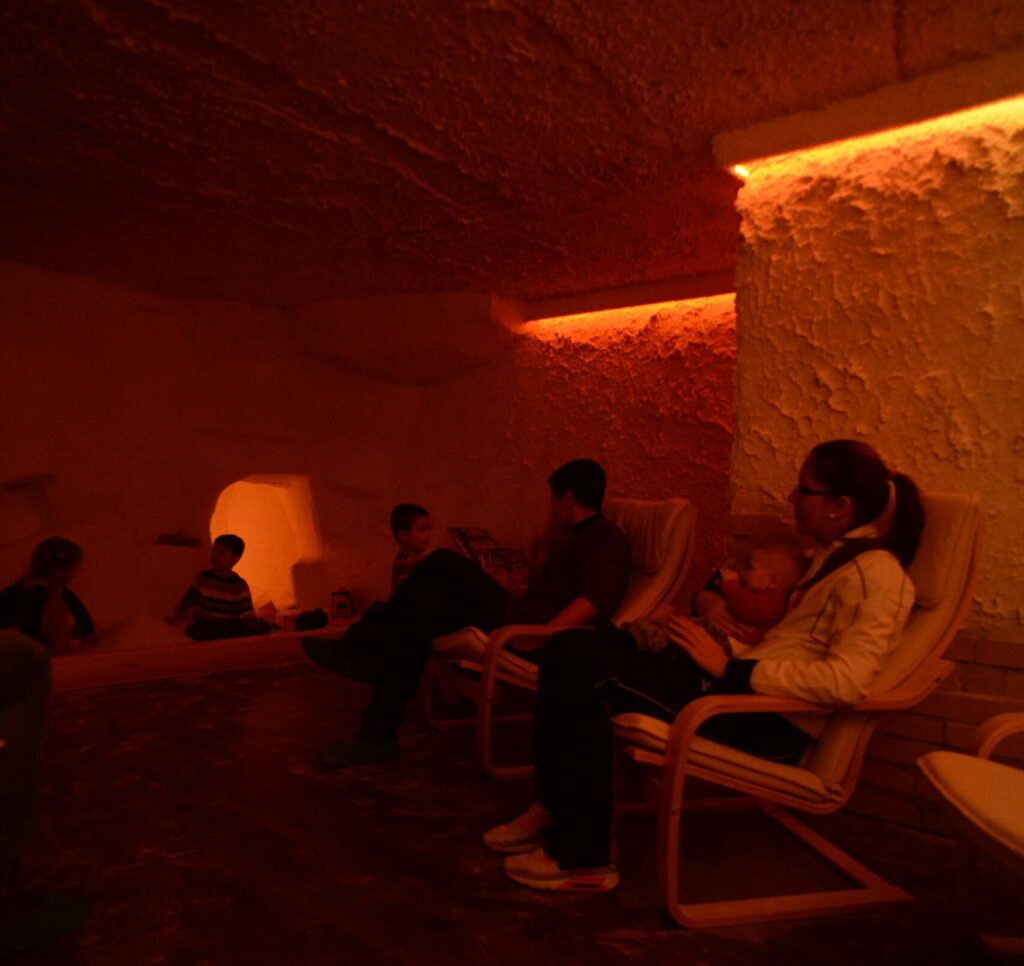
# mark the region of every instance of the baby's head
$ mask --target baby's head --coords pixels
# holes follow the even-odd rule
[[[739,578],[744,587],[753,591],[778,590],[788,595],[799,582],[806,568],[807,559],[802,549],[793,541],[782,539],[774,539],[757,544],[748,551],[746,566],[739,571]]]
[[[426,552],[429,548],[432,540],[432,529],[429,511],[421,506],[409,503],[398,504],[391,512],[390,524],[393,535],[400,548],[405,552],[418,554]]]

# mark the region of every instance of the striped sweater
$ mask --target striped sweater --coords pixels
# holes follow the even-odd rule
[[[179,611],[194,608],[193,619],[200,622],[218,622],[236,620],[246,621],[256,619],[248,585],[246,581],[234,572],[225,577],[219,577],[212,568],[199,573],[179,604]]]

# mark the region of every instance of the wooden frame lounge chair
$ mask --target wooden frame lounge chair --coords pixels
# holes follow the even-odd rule
[[[854,791],[868,743],[882,712],[913,707],[936,687],[953,667],[941,657],[970,608],[980,552],[981,518],[976,499],[953,494],[925,497],[927,520],[918,553],[909,571],[916,588],[916,605],[897,648],[881,672],[870,695],[855,706],[839,708],[798,765],[777,764],[721,745],[695,734],[703,720],[722,713],[822,711],[820,707],[800,700],[757,695],[707,696],[690,703],[670,724],[643,715],[626,713],[613,719],[615,733],[624,751],[634,760],[661,768],[658,793],[657,882],[659,896],[674,919],[684,927],[707,928],[747,922],[815,916],[825,912],[910,898],[903,890],[888,884],[778,806],[822,814],[842,808]],[[679,898],[679,842],[685,830],[684,812],[759,807],[857,882],[849,889],[712,902],[684,903]],[[684,802],[687,778],[697,778],[737,791],[742,795]]]
[[[529,720],[533,714],[513,714],[495,717],[494,708],[499,686],[508,685],[532,691],[536,689],[536,665],[508,649],[514,643],[533,642],[564,629],[537,625],[511,625],[497,629],[489,636],[474,628],[467,628],[434,641],[434,653],[421,680],[420,707],[428,726],[441,729],[477,724],[479,758],[488,774],[499,780],[530,775],[533,765],[500,766],[495,763],[492,736],[494,723]],[[679,593],[692,559],[695,511],[689,500],[678,498],[661,501],[614,499],[606,501],[604,513],[621,527],[630,545],[630,568],[627,592],[613,619],[617,624],[647,616]],[[477,717],[449,720],[437,718],[433,706],[435,683],[439,681],[450,692],[461,694],[477,704]]]
[[[1024,770],[988,760],[999,743],[1014,734],[1024,733],[1024,712],[1010,712],[993,717],[976,728],[971,737],[969,754],[943,750],[926,754],[918,760],[918,765],[938,794],[953,822],[960,843],[961,855],[958,897],[973,926],[981,919],[976,890],[979,857],[1008,872],[1018,886],[1024,883]],[[993,935],[976,930],[973,937],[975,943],[986,956],[1002,961],[1024,962],[1024,936]]]

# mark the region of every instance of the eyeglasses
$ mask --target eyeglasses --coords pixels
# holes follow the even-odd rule
[[[823,495],[833,497],[837,497],[841,495],[831,491],[827,491],[803,486],[798,486],[794,488],[793,492],[803,495]]]

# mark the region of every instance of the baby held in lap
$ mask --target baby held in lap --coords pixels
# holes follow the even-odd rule
[[[739,570],[719,569],[704,588],[723,599],[728,620],[724,622],[710,617],[696,620],[726,647],[729,636],[743,645],[751,646],[759,642],[766,632],[786,614],[791,595],[806,570],[807,557],[794,540],[780,538],[762,541],[748,551],[745,562]],[[675,613],[671,605],[666,605],[649,618],[628,623],[624,627],[634,638],[641,651],[660,651],[669,643],[667,620]]]

